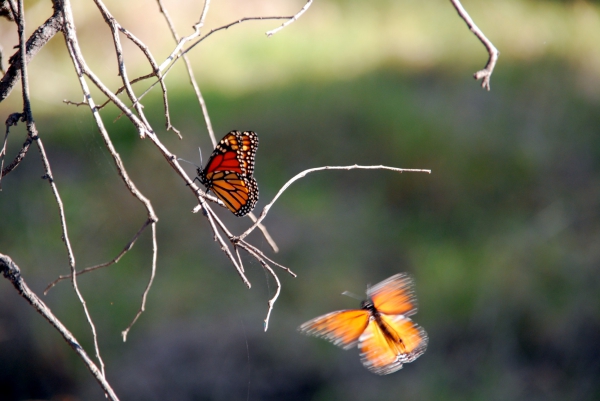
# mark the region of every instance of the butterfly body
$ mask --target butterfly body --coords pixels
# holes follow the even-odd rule
[[[366,368],[375,373],[382,375],[392,373],[402,368],[403,363],[412,362],[425,352],[428,341],[426,332],[406,316],[416,313],[416,299],[414,295],[412,279],[404,274],[397,274],[372,287],[367,290],[368,299],[362,302],[360,309],[341,310],[318,317],[305,323],[299,327],[300,331],[306,334],[323,338],[345,349],[351,348],[357,345],[360,351],[361,361]]]
[[[198,180],[218,197],[232,213],[241,217],[253,210],[258,199],[258,186],[253,176],[256,151],[258,146],[258,137],[256,133],[251,131],[231,131],[218,143],[205,168],[197,168]]]

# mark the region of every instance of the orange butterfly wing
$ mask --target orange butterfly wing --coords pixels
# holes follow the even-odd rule
[[[402,315],[391,316],[380,314],[377,318],[373,317],[359,339],[359,346],[361,361],[365,367],[374,373],[381,375],[389,374],[401,369],[403,364],[413,361],[426,351],[428,340],[426,332],[416,324]]]
[[[399,273],[367,289],[367,294],[372,301],[376,309],[384,314],[395,315],[402,315],[409,316],[417,313],[417,303],[414,291],[414,285],[412,277],[404,273]]]
[[[230,131],[217,145],[204,169],[198,168],[198,179],[222,201],[231,212],[241,217],[252,211],[258,201],[258,186],[253,176],[255,155],[258,145],[258,136],[252,131],[241,132],[237,131]]]
[[[392,373],[402,368],[403,363],[412,362],[425,352],[428,342],[427,332],[406,316],[416,313],[417,306],[413,280],[408,274],[397,274],[371,287],[367,291],[370,301],[363,302],[363,309],[339,311],[320,316],[303,324],[299,329],[303,333],[323,338],[345,349],[352,348],[357,342],[360,353],[361,361],[365,367],[374,373],[381,375]]]
[[[349,349],[356,345],[359,338],[363,333],[369,322],[369,312],[363,309],[353,310],[345,310],[333,312],[313,319],[301,325],[298,330],[305,334],[323,338],[345,349]]]
[[[253,209],[258,199],[258,189],[256,181],[253,177],[243,180],[237,173],[226,171],[224,172],[217,172],[212,175],[212,183],[210,190],[221,200],[222,200],[229,210],[240,217],[245,215]]]

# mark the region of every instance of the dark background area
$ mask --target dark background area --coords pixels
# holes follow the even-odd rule
[[[490,38],[503,51],[492,79],[492,92],[483,91],[470,76],[488,57],[445,1],[441,18],[456,24],[460,38],[475,49],[472,58],[462,59],[462,42],[456,44],[458,54],[423,67],[392,55],[358,71],[324,74],[318,53],[307,52],[307,73],[234,91],[200,79],[218,137],[232,129],[255,130],[260,136],[255,175],[261,189],[257,213],[289,178],[305,169],[326,165],[375,164],[432,170],[432,174],[379,171],[332,171],[315,173],[290,186],[264,221],[281,250],[274,255],[260,234],[252,234],[249,241],[298,274],[296,279],[278,270],[283,287],[265,334],[262,325],[275,284],[252,258],[244,257],[252,289],[247,289],[215,242],[204,217],[190,213],[196,201],[148,140],[143,142],[114,109],[105,111],[104,120],[133,180],[153,203],[158,215],[158,272],[144,313],[123,344],[120,333],[135,315],[150,273],[151,239],[148,232],[118,264],[78,279],[96,325],[108,376],[121,400],[595,400],[600,398],[600,112],[600,74],[594,70],[598,55],[568,47],[588,43],[563,27],[564,44],[551,44],[540,25],[531,25],[549,45],[531,58],[512,50],[524,44],[508,41],[514,25],[527,19],[526,9],[540,10],[541,16],[563,15],[567,29],[580,15],[600,37],[599,9],[590,2],[497,2],[520,12],[514,20],[492,23]],[[146,220],[144,210],[124,188],[87,110],[45,102],[34,96],[34,112],[66,210],[70,234],[79,268],[111,260]],[[324,341],[303,336],[295,330],[304,321],[333,310],[358,307],[358,301],[339,295],[346,290],[362,295],[366,287],[401,271],[414,275],[420,311],[412,318],[430,334],[427,353],[395,374],[379,377],[363,369],[356,350],[343,351]],[[0,396],[4,400],[103,400],[101,390],[62,338],[5,282],[0,285]],[[13,257],[29,284],[39,295],[50,281],[69,270],[57,210],[34,147],[22,165],[3,180],[0,196],[0,251]],[[176,155],[197,163],[198,145],[206,157],[211,150],[197,103],[183,77],[172,80],[171,108],[175,125],[183,131],[183,141],[170,132],[159,132],[161,139]],[[63,281],[43,299],[92,355],[91,333],[70,284]],[[159,95],[145,103],[156,128],[164,126]],[[269,75],[269,54],[249,56],[250,82],[254,63],[263,63],[255,79]],[[250,223],[223,210],[218,212],[236,233],[241,233]],[[306,29],[301,19],[279,34],[294,42]],[[24,126],[11,130],[9,159],[24,140]],[[490,22],[499,19],[479,6],[472,18]],[[322,2],[350,14],[357,2]],[[12,94],[14,104],[0,105],[3,119],[18,106],[18,93]],[[322,10],[315,6],[306,13],[309,27]],[[260,45],[284,50],[285,38]],[[275,63],[283,70],[303,69]],[[391,3],[380,1],[382,14]]]

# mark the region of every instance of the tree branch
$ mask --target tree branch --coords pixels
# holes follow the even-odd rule
[[[102,388],[109,399],[113,401],[118,401],[118,398],[102,373],[78,342],[77,340],[44,303],[27,285],[21,275],[20,269],[12,260],[9,256],[0,253],[0,270],[4,276],[11,282],[20,295],[42,315],[63,337],[67,343],[79,356],[83,361],[88,369]]]
[[[491,77],[500,53],[491,42],[476,25],[462,5],[459,0],[450,0],[460,17],[464,20],[468,27],[485,46],[489,54],[489,58],[485,68],[475,73],[473,77],[477,80],[482,79],[481,86],[489,91],[490,89],[490,83]]]
[[[394,171],[402,173],[403,172],[424,172],[431,173],[431,170],[415,169],[404,169],[380,165],[372,166],[350,165],[352,166],[326,166],[308,169],[291,178],[278,192],[270,203],[266,205],[258,218],[253,225],[237,238],[237,240],[242,240],[254,230],[262,221],[266,216],[270,208],[286,189],[294,182],[310,173],[326,170],[341,170],[364,169],[381,169]]]
[[[27,41],[26,46],[26,61],[28,64],[31,60],[39,51],[57,32],[61,31],[63,25],[62,8],[62,2],[59,0],[53,0],[54,14],[34,31]],[[21,74],[21,59],[19,55],[19,50],[9,58],[9,67],[0,81],[0,102],[7,98],[16,84],[20,80]]]

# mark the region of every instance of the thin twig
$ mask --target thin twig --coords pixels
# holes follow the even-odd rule
[[[193,34],[185,38],[181,39],[175,50],[171,54],[159,67],[159,71],[162,72],[158,80],[150,85],[138,98],[138,100],[143,98],[148,93],[158,84],[160,79],[164,79],[179,58],[181,58],[186,54],[194,47],[216,32],[227,29],[232,26],[239,24],[246,21],[254,21],[271,20],[288,19],[292,17],[273,16],[275,17],[246,17],[235,21],[210,31],[205,35],[200,38],[186,49],[178,53],[185,43],[189,40],[199,36],[199,30],[197,34]],[[127,112],[124,110],[120,101],[115,101],[110,95],[110,91],[100,86],[99,89],[113,100],[118,107],[130,118],[131,111],[127,110]],[[101,83],[95,76],[86,73],[94,82],[97,86]],[[140,135],[142,138],[145,133],[144,131],[140,131]],[[214,143],[216,146],[216,138]]]
[[[15,264],[9,256],[0,254],[0,270],[4,276],[11,282],[20,295],[24,298],[57,330],[72,349],[77,353],[96,380],[102,388],[109,399],[113,401],[118,401],[118,398],[102,373],[94,363],[77,340],[72,334],[51,311],[44,303],[27,285],[21,274],[19,267]]]
[[[477,26],[473,21],[467,12],[461,4],[459,0],[450,0],[460,17],[464,20],[468,27],[483,44],[486,48],[489,54],[489,58],[485,68],[475,73],[473,77],[477,80],[482,79],[481,86],[485,89],[490,90],[490,83],[491,77],[500,53],[491,42]]]
[[[271,207],[280,196],[291,184],[299,179],[304,177],[308,174],[319,171],[328,170],[341,170],[364,169],[381,169],[394,171],[402,173],[403,172],[424,172],[431,173],[431,170],[417,169],[407,169],[384,166],[383,165],[371,166],[352,165],[350,166],[327,166],[308,169],[298,174],[289,180],[278,192],[271,202],[265,206],[256,222],[241,235],[237,239],[242,240],[253,231],[266,216]]]
[[[205,122],[205,123],[214,148],[217,144],[212,125],[207,108],[206,103],[195,78],[191,64],[186,54],[183,58],[188,74],[191,83],[201,108]],[[175,41],[180,43],[180,38],[170,17],[166,9],[162,3],[162,0],[157,0],[161,12],[164,16]],[[200,29],[204,24],[204,20],[208,11],[210,0],[206,0],[204,6],[200,22],[196,26],[196,32],[200,33]]]
[[[260,257],[265,259],[272,264],[284,270],[294,277],[297,277],[297,274],[287,267],[278,263],[274,261],[268,257],[261,251],[256,247],[245,241],[238,241],[236,244],[241,247],[245,249],[244,247],[248,247],[253,249]]]
[[[130,324],[122,333],[123,342],[126,342],[128,333],[132,327],[136,322],[142,313],[144,312],[148,294],[152,286],[156,271],[157,253],[156,228],[156,221],[151,224],[152,228],[152,240],[153,254],[152,263],[151,276],[142,296],[142,302],[140,307],[137,313],[134,318]]]
[[[269,17],[245,17],[222,26],[217,28],[213,29],[203,36],[201,37],[178,55],[173,59],[173,63],[181,55],[185,54],[197,45],[209,37],[213,34],[222,30],[225,30],[235,25],[248,21],[263,21],[270,20],[289,19],[294,17],[276,16]]]
[[[281,288],[281,284],[277,276],[273,270],[259,255],[255,253],[253,249],[249,248],[244,248],[245,250],[256,258],[266,271],[268,271],[275,280],[277,285],[276,287],[276,291],[274,295],[268,302],[268,309],[266,317],[264,321],[264,329],[265,333],[268,329],[268,326],[271,313],[274,307],[274,305],[280,293]]]
[[[308,0],[304,7],[296,14],[293,16],[287,21],[279,27],[270,31],[266,32],[267,37],[270,37],[286,27],[297,20],[298,19],[306,12],[311,5],[313,1],[314,0]]]
[[[83,92],[104,142],[112,157],[120,177],[125,184],[130,193],[140,201],[144,206],[147,212],[148,220],[152,222],[153,245],[156,243],[156,232],[154,229],[154,225],[158,220],[151,203],[137,188],[129,176],[118,153],[115,148],[111,140],[105,127],[83,75],[87,75],[96,85],[100,89],[108,96],[113,96],[113,102],[120,99],[113,95],[87,67],[81,53],[75,32],[74,27],[72,14],[70,12],[70,5],[67,5],[68,9],[65,13],[65,37],[67,42],[67,46],[79,79],[81,87]],[[138,127],[138,131],[155,140],[156,138],[146,121],[141,121],[127,109],[130,120]],[[157,248],[153,247],[153,261],[151,277],[154,277]],[[144,305],[146,296],[149,288],[144,292],[142,305]],[[135,98],[132,89],[129,94]],[[122,73],[125,74],[124,68],[121,68]],[[124,81],[127,81],[126,76],[123,76]],[[152,278],[149,283],[149,287],[152,284]],[[75,272],[73,269],[72,273],[74,276]],[[69,0],[64,0],[67,4]],[[141,112],[140,108],[137,112]]]
[[[0,182],[2,177],[6,175],[19,165],[26,155],[33,141],[32,136],[28,135],[20,150],[11,163],[5,168],[0,167]],[[5,124],[6,126],[6,131],[4,145],[2,151],[0,151],[3,166],[4,160],[6,149],[7,140],[10,126],[16,126],[19,120],[24,121],[25,114],[21,113],[12,113],[7,119]],[[1,184],[0,187],[1,190]]]
[[[160,82],[163,98],[163,103],[165,108],[166,128],[167,130],[171,130],[177,134],[180,139],[182,139],[180,132],[171,123],[167,91],[166,83],[164,82],[164,78],[160,76],[158,65],[147,46],[139,39],[134,35],[122,26],[111,16],[113,22],[119,30],[143,52],[151,66],[153,73],[146,76],[146,77],[155,76],[159,78],[159,84]],[[119,42],[117,48],[117,52],[123,52]],[[139,102],[139,99],[135,100],[131,99],[134,103]],[[138,81],[136,79],[130,82],[131,84]],[[124,70],[124,62],[122,67]]]
[[[144,222],[142,227],[138,231],[130,241],[124,248],[115,258],[110,261],[83,269],[76,273],[79,276],[86,273],[118,263],[121,258],[130,250],[131,250],[135,243],[142,233],[153,221],[149,219]],[[71,274],[66,275],[62,275],[49,284],[44,291],[44,295],[47,295],[48,291],[61,281],[71,278]]]
[[[214,234],[214,240],[220,244],[221,249],[227,256],[233,264],[244,283],[248,288],[251,288],[251,284],[245,275],[244,269],[242,264],[237,262],[229,249],[227,245],[219,233],[215,222],[219,223],[222,230],[224,226],[220,221],[214,212],[201,197],[201,204],[203,213],[208,219]],[[232,237],[231,235],[227,236],[231,239]]]
[[[200,19],[198,23],[194,24],[194,32],[187,36],[180,39],[176,37],[177,44],[175,48],[159,68],[159,72],[162,72],[167,66],[172,61],[177,57],[179,52],[188,41],[192,40],[200,35],[200,31],[204,24],[205,19],[207,15],[210,4],[210,0],[205,0],[202,13]],[[165,16],[173,34],[173,35],[177,37],[174,27],[167,13],[160,0],[158,0],[159,6],[161,10]]]
[[[257,227],[260,229],[267,242],[271,247],[274,252],[277,253],[279,252],[279,249],[277,245],[267,230],[267,229],[263,224],[259,223]],[[257,222],[257,217],[253,214],[255,213],[250,212],[247,216],[255,223]]]
[[[69,260],[69,265],[71,269],[73,287],[79,299],[91,329],[97,358],[99,362],[102,375],[105,376],[104,364],[100,354],[95,326],[92,320],[84,298],[78,288],[76,279],[75,260],[74,254],[70,243],[63,204],[53,177],[49,161],[42,141],[39,137],[37,129],[32,114],[30,101],[26,57],[25,26],[25,22],[23,0],[18,0],[18,21],[19,41],[21,61],[21,71],[22,91],[24,108],[23,113],[25,114],[27,130],[29,135],[37,143],[44,167],[45,171],[44,179],[45,177],[50,185],[58,207],[62,231],[62,239],[66,247]],[[64,5],[68,8],[68,3]]]
[[[146,127],[150,127],[150,125],[146,118],[142,108],[143,107],[139,102],[129,82],[127,71],[124,60],[122,47],[120,42],[119,31],[121,27],[106,7],[101,0],[93,0],[99,9],[105,21],[109,25],[113,37],[113,41],[118,62],[119,74],[126,89],[126,92],[133,105],[139,117]]]
[[[62,8],[62,2],[59,0],[52,0],[54,9],[53,15],[36,29],[31,35],[27,41],[26,46],[26,62],[29,63],[34,56],[43,48],[54,35],[60,31],[63,25]],[[7,98],[16,84],[19,80],[21,76],[21,64],[20,51],[19,51],[9,58],[9,66],[0,81],[0,102]]]

